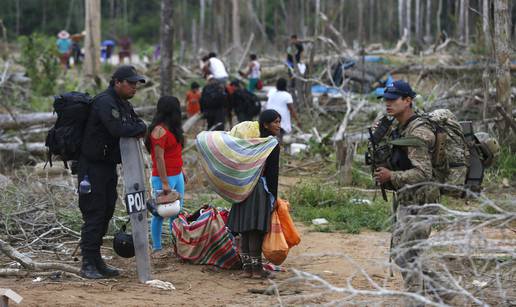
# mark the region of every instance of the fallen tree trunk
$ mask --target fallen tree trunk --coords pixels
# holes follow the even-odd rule
[[[286,64],[280,64],[276,65],[267,67],[263,67],[261,73],[261,78],[264,79],[275,78],[282,74],[286,74],[288,70]],[[314,65],[320,64],[329,61],[338,59],[345,55],[337,54],[333,54],[335,55],[325,56],[316,56],[314,59]]]
[[[0,249],[6,256],[19,263],[24,269],[31,271],[39,271],[58,270],[76,274],[80,274],[80,269],[76,267],[66,264],[54,262],[43,263],[34,261],[29,257],[19,252],[14,248],[4,241],[0,239]]]
[[[27,152],[36,157],[46,159],[47,149],[44,142],[32,142],[30,143],[0,143],[0,153],[4,151],[10,151]],[[184,133],[188,131],[202,118],[202,114],[197,114],[188,119],[183,123],[183,127]]]
[[[36,142],[32,143],[25,143],[27,144],[19,143],[0,143],[0,152],[5,151],[22,151],[29,152],[31,155],[41,157],[45,157],[47,148],[45,147],[45,143],[43,142]]]
[[[56,113],[50,112],[41,112],[39,113],[16,114],[14,119],[10,114],[0,114],[0,129],[18,129],[30,126],[39,125],[41,124],[49,126],[54,124],[57,117]],[[135,108],[135,112],[140,116],[152,114],[155,110],[156,106],[147,106]]]
[[[486,65],[431,65],[427,66],[416,64],[418,65],[406,65],[402,67],[397,68],[390,71],[391,74],[410,73],[424,73],[425,75],[432,74],[451,74],[455,75],[459,74],[478,73],[482,73],[486,69]],[[511,73],[516,73],[516,65],[511,65]],[[495,65],[489,65],[487,69],[493,70],[495,69]]]
[[[182,126],[183,130],[184,133],[188,132],[198,121],[202,119],[202,114],[200,113],[198,113],[193,116],[189,118],[184,122]]]

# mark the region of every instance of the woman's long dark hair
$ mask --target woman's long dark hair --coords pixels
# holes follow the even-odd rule
[[[262,137],[266,137],[272,135],[270,131],[266,128],[265,129],[265,123],[270,123],[279,118],[281,119],[281,115],[276,111],[272,109],[269,109],[262,112],[259,117],[259,124],[260,136]]]
[[[173,96],[163,96],[158,100],[156,112],[149,127],[145,140],[145,146],[149,153],[151,152],[151,143],[150,138],[152,132],[157,125],[163,124],[176,138],[183,148],[184,144],[184,137],[182,127],[182,122],[180,104],[179,100]]]

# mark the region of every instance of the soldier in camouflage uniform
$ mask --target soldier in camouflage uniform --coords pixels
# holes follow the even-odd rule
[[[398,123],[392,133],[391,143],[399,145],[394,145],[391,161],[392,169],[381,167],[377,168],[374,175],[377,182],[390,185],[397,191],[395,199],[396,221],[393,232],[393,238],[391,255],[396,263],[401,268],[406,290],[412,292],[423,294],[423,278],[424,270],[418,260],[421,251],[414,247],[419,241],[429,238],[432,224],[424,219],[435,213],[435,209],[421,206],[430,203],[437,203],[439,196],[439,188],[431,185],[419,185],[415,187],[409,187],[421,183],[435,181],[432,168],[432,153],[435,143],[435,137],[434,133],[424,120],[417,116],[413,109],[412,101],[416,94],[407,82],[400,80],[394,82],[392,86],[386,88],[383,98],[385,102],[388,115],[394,117]]]

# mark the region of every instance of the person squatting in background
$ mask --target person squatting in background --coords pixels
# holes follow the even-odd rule
[[[156,112],[149,127],[145,142],[145,146],[151,155],[152,163],[152,177],[150,178],[152,191],[157,197],[157,190],[166,195],[174,190],[180,194],[180,201],[181,211],[183,207],[185,178],[182,169],[183,164],[182,155],[182,151],[184,144],[184,138],[181,121],[181,115],[180,102],[176,97],[170,96],[163,96],[158,100]],[[158,215],[153,215],[151,222],[151,232],[153,255],[156,259],[167,255],[162,250],[161,237],[164,218]],[[176,216],[169,217],[169,224],[170,234],[172,234],[172,223]]]
[[[264,270],[262,266],[262,244],[265,234],[270,231],[270,221],[274,203],[277,198],[278,186],[280,147],[278,143],[267,159],[260,179],[251,193],[244,201],[232,205],[227,225],[230,230],[241,235],[240,245],[240,253],[243,265],[243,277],[263,278],[270,277],[270,272]],[[266,110],[260,114],[259,121],[260,137],[277,136],[280,134],[281,115],[277,112],[273,110]]]

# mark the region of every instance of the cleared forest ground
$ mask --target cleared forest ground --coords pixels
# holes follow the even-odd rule
[[[338,296],[319,294],[308,285],[296,284],[281,288],[280,296],[250,293],[250,289],[265,289],[272,284],[267,281],[245,279],[238,276],[239,271],[231,270],[219,270],[212,267],[185,264],[172,257],[153,261],[153,278],[172,282],[177,289],[169,291],[157,289],[138,283],[133,261],[116,258],[109,262],[125,270],[122,277],[116,280],[107,280],[98,282],[60,279],[54,281],[49,278],[36,283],[29,278],[0,278],[0,288],[10,288],[22,295],[24,299],[21,306],[186,306],[267,306],[279,303],[278,299],[287,304],[306,304],[330,302]],[[300,245],[292,249],[284,265],[285,269],[297,269],[318,275],[337,286],[345,286],[346,279],[357,272],[357,267],[341,256],[345,254],[358,264],[376,281],[392,289],[400,289],[402,280],[398,274],[391,278],[385,265],[388,260],[388,251],[390,234],[383,232],[366,232],[356,235],[337,233],[312,232],[308,227],[298,224],[303,237]],[[370,289],[365,279],[357,277],[352,284],[359,289]],[[293,276],[290,272],[277,273],[276,283]],[[392,305],[396,305],[396,301],[392,300]]]

